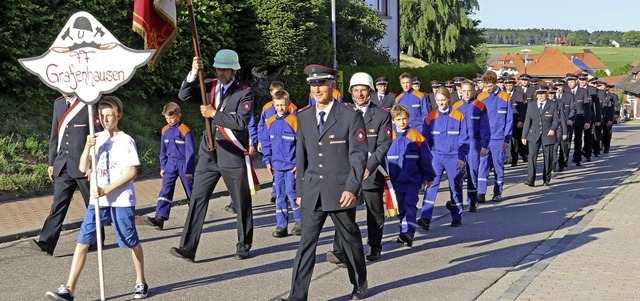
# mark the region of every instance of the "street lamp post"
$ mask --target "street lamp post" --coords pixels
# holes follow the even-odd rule
[[[528,53],[532,50],[526,49],[522,49],[524,50],[520,50],[524,53],[524,72],[526,75],[527,71],[528,57]]]

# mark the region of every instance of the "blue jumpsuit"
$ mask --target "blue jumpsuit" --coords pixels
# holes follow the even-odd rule
[[[267,119],[276,114],[275,108],[273,105],[273,101],[269,101],[263,106],[259,121],[257,127],[257,136],[260,141],[262,140],[262,136],[265,128],[265,124]],[[292,103],[290,103],[288,112],[297,115],[298,109],[296,105]],[[271,197],[276,197],[276,193],[274,187],[272,187]]]
[[[286,228],[288,224],[288,209],[287,198],[292,208],[295,222],[300,222],[300,212],[299,207],[295,202],[296,198],[295,181],[295,174],[291,172],[296,163],[295,151],[296,147],[297,117],[292,114],[288,113],[282,116],[274,115],[265,120],[265,129],[261,138],[264,165],[271,164],[274,171],[274,179],[273,190],[276,191],[276,226]]]
[[[469,137],[467,127],[468,127],[465,115],[459,111],[449,108],[444,112],[437,110],[431,112],[424,121],[423,128],[423,136],[424,136],[433,156],[432,165],[435,172],[435,178],[433,184],[426,190],[422,208],[421,218],[431,221],[434,207],[440,181],[445,170],[447,173],[449,184],[453,189],[453,203],[450,210],[452,219],[457,221],[461,220],[464,206],[462,199],[462,191],[464,168],[457,168],[458,160],[462,161],[466,161],[466,157],[469,152]]]
[[[395,103],[396,101],[396,105],[402,105],[406,107],[410,112],[409,121],[409,127],[415,129],[419,132],[423,131],[422,130],[423,122],[429,113],[428,108],[428,102],[425,94],[419,91],[411,89],[396,96]]]
[[[180,122],[175,125],[166,125],[162,130],[160,154],[160,167],[164,172],[162,183],[162,187],[158,196],[156,211],[156,217],[168,219],[169,217],[175,189],[175,182],[179,176],[188,199],[190,200],[193,186],[193,177],[189,181],[185,177],[186,174],[194,175],[195,165],[195,146],[192,134],[189,128],[184,123]]]
[[[481,102],[476,100],[466,103],[463,99],[453,104],[452,108],[461,112],[465,115],[467,123],[467,127],[469,138],[469,152],[467,156],[467,170],[469,176],[467,182],[467,204],[473,204],[477,202],[477,198],[478,176],[480,160],[480,152],[482,148],[488,149],[491,136],[490,132],[489,121],[486,106]]]
[[[497,87],[494,92],[483,91],[478,97],[477,100],[482,102],[486,107],[489,119],[489,125],[491,132],[491,139],[489,145],[489,155],[480,158],[478,178],[478,193],[485,195],[487,190],[487,180],[489,175],[490,167],[489,158],[492,158],[496,178],[493,191],[494,197],[502,194],[504,177],[504,166],[505,150],[502,143],[509,143],[512,135],[513,119],[512,107],[509,94]]]
[[[415,129],[409,127],[403,132],[398,132],[394,124],[393,129],[393,141],[386,156],[390,177],[397,197],[399,213],[398,217],[400,221],[400,232],[409,234],[413,238],[417,226],[416,220],[418,196],[418,192],[424,182],[433,180],[435,176],[431,162],[432,156],[423,136]]]

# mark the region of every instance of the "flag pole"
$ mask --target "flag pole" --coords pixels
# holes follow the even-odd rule
[[[192,33],[192,38],[194,49],[194,56],[201,59],[199,42],[196,23],[193,8],[193,0],[188,0],[188,3],[187,3]],[[203,69],[198,69],[198,78],[199,82],[202,105],[208,105],[206,99],[206,95],[205,86],[204,82]],[[214,144],[210,121],[210,117],[204,117],[209,145],[208,144],[208,149],[211,153],[214,148]]]
[[[104,284],[104,275],[103,262],[102,251],[103,247],[102,242],[102,229],[100,217],[100,213],[99,202],[96,197],[96,203],[94,207],[95,211],[96,237],[97,250],[98,258],[99,278],[100,292],[100,300],[103,301],[105,300]],[[90,181],[96,181],[97,177],[96,160],[96,150],[94,145],[90,153],[91,159],[91,172]],[[95,134],[94,118],[93,109],[93,105],[89,103],[88,108],[89,125],[90,135],[93,137]],[[93,198],[92,193],[89,197]],[[97,188],[97,182],[95,187]]]

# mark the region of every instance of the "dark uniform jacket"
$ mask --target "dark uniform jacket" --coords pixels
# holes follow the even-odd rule
[[[601,109],[601,116],[602,120],[601,121],[602,123],[606,123],[609,121],[613,121],[614,111],[613,103],[610,100],[607,96],[606,92],[602,90],[598,90],[598,97],[600,101]]]
[[[556,135],[550,136],[547,135],[550,129],[557,133],[561,124],[558,106],[558,103],[553,101],[547,100],[544,105],[542,115],[540,113],[537,101],[529,102],[528,106],[523,131],[523,138],[525,137],[531,143],[536,143],[541,137],[543,145],[555,144],[558,141]]]
[[[373,94],[371,98],[371,102],[378,106],[378,107],[390,109],[395,103],[396,94],[394,93],[386,92],[381,102],[380,103],[379,96],[381,96],[377,93]]]
[[[217,157],[217,164],[221,167],[236,168],[245,165],[244,152],[235,146],[223,133],[221,127],[227,128],[231,130],[239,142],[247,149],[249,145],[249,133],[248,126],[252,117],[254,98],[253,93],[250,88],[241,84],[235,79],[220,100],[221,106],[216,113],[214,118],[209,119],[211,124],[211,128],[213,132]],[[200,90],[198,82],[194,81],[190,83],[185,80],[183,82],[178,95],[179,99],[184,101],[194,98],[200,102]],[[209,143],[206,129],[202,137],[199,152],[199,156],[208,156],[210,152],[208,150]],[[216,94],[213,90],[218,79],[207,79],[205,82],[205,91],[207,91],[207,102],[211,103],[211,95]]]
[[[85,178],[85,173],[80,172],[79,167],[80,158],[86,142],[86,138],[90,133],[90,129],[88,113],[88,106],[83,104],[78,98],[67,114],[66,101],[65,97],[60,97],[54,102],[54,106],[49,145],[48,160],[48,165],[54,167],[53,175],[58,178],[66,165],[66,172],[73,178]],[[103,129],[99,124],[99,119],[96,105],[93,105],[95,126],[94,132],[99,132]],[[74,112],[76,115],[71,116]]]
[[[512,106],[513,114],[513,128],[516,129],[518,122],[524,122],[526,114],[527,108],[526,96],[521,89],[514,88],[514,90],[511,94],[510,98]],[[505,92],[510,93],[506,91],[506,89]]]
[[[571,104],[571,112],[570,116],[579,117],[577,116],[582,115],[583,117],[582,123],[578,125],[574,125],[574,127],[578,126],[582,127],[585,122],[590,122],[592,117],[591,99],[585,89],[576,86],[576,92],[573,96],[573,101]],[[567,89],[562,93],[568,93],[572,94],[571,89]],[[572,120],[577,121],[577,119],[575,118]]]
[[[308,106],[299,110],[298,115],[299,126],[297,134],[296,157],[296,190],[298,197],[302,197],[301,206],[308,209],[314,210],[319,199],[322,211],[335,211],[347,209],[340,207],[339,201],[343,192],[348,191],[358,196],[367,160],[367,141],[362,114],[340,103],[334,101],[331,110],[327,115],[322,133],[318,133],[316,106]]]
[[[386,171],[385,162],[386,155],[392,142],[392,131],[390,114],[386,111],[378,107],[371,102],[363,117],[367,139],[369,158],[368,156],[366,168],[370,172],[370,176],[366,179],[362,181],[362,189],[374,189],[384,187],[384,178],[381,173],[377,172],[377,168],[380,164]]]
[[[521,92],[526,95],[525,96],[527,103],[530,102],[536,101],[535,92],[535,88],[532,86],[530,85],[525,88],[527,89],[523,89],[523,86],[519,86],[514,89]]]

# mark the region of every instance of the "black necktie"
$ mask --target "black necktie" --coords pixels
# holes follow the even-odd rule
[[[318,126],[318,132],[321,133],[323,133],[322,132],[324,125],[325,122],[324,117],[326,113],[323,111],[321,111],[320,113],[319,111],[320,119]]]
[[[379,103],[382,104],[384,96],[385,95],[379,95]]]
[[[539,111],[541,115],[543,112],[543,110],[544,102],[541,102],[539,106]]]
[[[71,104],[71,102],[67,100],[66,103],[66,109],[68,110],[70,108]]]

